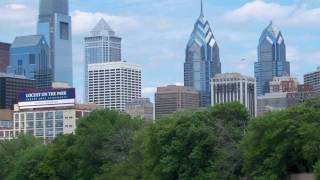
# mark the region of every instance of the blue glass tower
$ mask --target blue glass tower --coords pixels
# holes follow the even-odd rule
[[[286,59],[286,46],[281,32],[275,27],[271,21],[269,25],[265,28],[259,40],[258,51],[258,62],[255,63],[255,75],[257,83],[257,96],[261,96],[269,92],[269,82],[273,80],[273,77],[288,76],[290,75],[290,63]]]
[[[52,68],[51,63],[49,59],[49,48],[47,43],[44,37],[40,35],[32,35],[30,36],[24,36],[16,37],[10,49],[10,60],[8,70],[8,72],[17,75],[21,75],[25,76],[30,79],[35,79],[35,87],[38,89],[46,89],[51,88],[52,82]]]
[[[221,73],[221,65],[219,53],[219,47],[215,39],[211,29],[208,21],[205,21],[203,13],[203,5],[201,0],[201,11],[200,16],[196,22],[192,33],[186,48],[186,60],[184,66],[184,85],[193,87],[199,91],[200,97],[200,107],[206,107],[211,105],[211,100],[210,79],[216,75]]]
[[[71,86],[73,85],[72,56],[72,45],[71,22],[71,16],[69,16],[69,4],[68,0],[40,0],[37,33],[44,36],[49,45],[50,55],[49,57],[52,64],[53,70],[53,78],[55,82],[63,82],[67,83]]]

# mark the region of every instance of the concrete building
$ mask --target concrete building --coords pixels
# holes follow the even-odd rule
[[[10,47],[11,45],[7,43],[0,42],[0,73],[6,73],[7,71],[7,67],[9,64],[9,53]]]
[[[213,106],[217,104],[229,102],[239,102],[245,106],[248,110],[249,113],[253,118],[256,114],[256,93],[255,78],[244,76],[238,73],[226,73],[222,74],[219,74],[215,76],[215,77],[211,79],[211,88],[212,92],[211,97],[211,101]]]
[[[265,113],[270,111],[281,110],[285,109],[288,107],[287,96],[288,93],[286,92],[276,92],[274,93],[268,93],[263,96],[261,96],[257,97],[257,116],[263,115]]]
[[[72,40],[71,21],[71,17],[69,14],[69,0],[39,0],[39,12],[37,28],[37,35],[44,35],[45,39],[49,46],[50,52],[49,58],[53,68],[53,82],[63,82],[67,83],[71,86],[73,86],[73,76],[72,53]]]
[[[269,85],[270,93],[279,92],[293,92],[298,90],[298,87],[299,83],[296,78],[295,78],[288,76],[283,76],[279,77],[274,77],[272,81],[269,82]]]
[[[186,57],[184,65],[184,86],[192,87],[199,91],[200,97],[200,107],[207,107],[211,105],[210,98],[211,94],[210,87],[210,79],[217,74],[221,73],[221,65],[219,51],[219,47],[209,23],[204,17],[202,0],[201,1],[201,10],[200,15],[195,24],[194,23],[194,28],[187,45],[185,53],[186,53]]]
[[[93,64],[113,62],[118,62],[122,60],[121,55],[121,38],[115,35],[115,33],[112,29],[103,18],[98,23],[92,30],[90,33],[90,35],[84,38],[85,44],[85,81],[86,79],[85,86],[85,101],[88,101],[88,73],[87,68],[88,70],[88,64]]]
[[[141,97],[142,86],[141,77],[141,67],[138,65],[129,64],[126,62],[108,62],[110,63],[88,64],[88,99],[90,103],[94,103],[104,108],[114,109],[123,112],[125,109],[125,105],[130,102],[134,99]]]
[[[179,111],[190,110],[194,110],[198,108],[199,108],[199,92],[193,88],[191,87],[168,85],[170,86],[162,87],[158,87],[155,96],[155,114],[156,118],[158,118],[162,116],[169,115],[175,113]]]
[[[277,110],[282,110],[288,108],[288,107],[300,104],[306,101],[307,100],[320,97],[320,92],[314,91],[313,92],[312,86],[306,85],[298,85],[297,89],[293,91],[283,92],[278,92],[268,93],[263,96],[257,97],[257,106],[258,116],[262,115],[267,112]]]
[[[320,92],[320,67],[318,67],[316,71],[309,73],[304,75],[304,84],[306,85],[310,85],[312,86],[314,91]]]
[[[0,109],[0,140],[9,140],[13,138],[13,112],[12,110],[4,109]]]
[[[10,63],[8,69],[8,73],[25,76],[30,79],[35,79],[35,88],[40,89],[47,89],[51,88],[52,83],[53,79],[52,74],[53,74],[52,70],[52,65],[49,59],[49,48],[47,43],[45,39],[42,35],[32,35],[28,36],[22,36],[16,37],[10,48]]]
[[[14,103],[15,105],[17,100],[16,97],[18,92],[30,89],[34,89],[34,80],[29,79],[24,76],[8,74],[4,73],[0,73],[0,109],[13,109]]]
[[[15,107],[13,116],[14,120],[13,129],[15,137],[22,133],[27,134],[33,135],[43,140],[44,143],[48,143],[52,141],[57,135],[62,134],[69,134],[74,133],[77,126],[80,118],[86,115],[93,110],[97,109],[97,106],[93,104],[77,104],[75,101],[75,90],[71,88],[67,89],[55,89],[40,91],[29,91],[23,92],[18,95],[18,103]]]
[[[131,102],[126,104],[125,107],[125,112],[131,116],[132,117],[145,118],[143,119],[153,120],[154,118],[154,108],[153,104],[150,100],[149,98],[136,98],[138,99],[133,99]]]
[[[258,51],[258,62],[255,62],[254,67],[256,81],[257,91],[257,96],[262,96],[267,93],[269,93],[269,82],[273,80],[274,77],[290,76],[290,64],[287,60],[286,55],[286,47],[285,43],[284,38],[280,30],[273,25],[272,20],[269,25],[265,28],[261,35],[259,40]]]

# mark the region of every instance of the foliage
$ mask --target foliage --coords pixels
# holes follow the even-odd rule
[[[249,129],[241,145],[244,156],[244,172],[250,177],[254,179],[282,179],[289,174],[296,173],[313,172],[313,167],[320,157],[320,121],[319,100],[313,100],[307,102],[304,104],[281,111],[268,113],[264,116],[258,118],[250,123]]]
[[[248,114],[245,108],[238,103],[231,103],[216,106],[202,112],[192,113],[183,113],[172,116],[164,117],[156,122],[153,126],[148,129],[145,151],[145,179],[227,179],[235,179],[239,178],[240,174],[241,160],[239,157],[240,152],[237,146],[238,142],[243,138],[245,125],[248,121]]]
[[[32,147],[42,144],[38,140],[31,136],[25,135],[20,135],[19,137],[13,140],[10,140],[0,141],[0,177],[7,177],[11,171],[15,166],[15,164],[18,159],[19,154],[20,154],[25,150],[31,147]]]

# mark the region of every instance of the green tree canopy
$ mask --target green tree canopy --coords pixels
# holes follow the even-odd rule
[[[215,106],[204,111],[193,113],[181,113],[171,116],[164,117],[156,121],[156,123],[148,129],[145,147],[145,174],[144,179],[163,179],[167,180],[180,179],[236,179],[240,174],[241,164],[240,151],[237,146],[244,134],[245,126],[249,120],[247,111],[243,106],[238,103],[229,103]]]
[[[313,172],[313,167],[320,157],[320,100],[311,100],[304,104],[280,111],[268,113],[264,116],[258,118],[251,122],[247,133],[241,145],[244,157],[244,172],[250,177],[256,179],[282,179],[289,174],[296,173]]]

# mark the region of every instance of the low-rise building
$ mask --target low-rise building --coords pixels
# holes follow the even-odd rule
[[[231,102],[238,102],[244,105],[247,109],[250,115],[253,117],[256,115],[256,91],[255,78],[242,75],[238,73],[226,73],[222,74],[218,74],[213,78],[211,80],[211,101],[213,106],[217,104]]]
[[[149,98],[136,98],[138,99],[133,99],[131,102],[126,104],[125,108],[125,112],[131,116],[132,117],[136,117],[152,120],[154,119],[154,109],[153,104],[150,100]]]
[[[75,99],[75,89],[70,88],[68,89],[55,89],[42,91],[24,92],[20,93],[18,97],[18,103],[15,107],[14,112],[14,121],[13,125],[14,137],[22,133],[26,134],[30,134],[42,139],[44,143],[48,143],[52,141],[57,135],[62,134],[69,134],[74,133],[80,118],[86,115],[93,110],[98,108],[93,104],[76,104]]]
[[[13,138],[13,119],[12,114],[13,116],[13,111],[8,109],[0,109],[0,140],[8,140]]]
[[[307,100],[320,97],[320,92],[314,91],[313,90],[312,86],[308,85],[298,85],[298,86],[295,91],[287,92],[278,92],[268,93],[263,96],[261,96],[257,97],[257,109],[258,113],[257,114],[258,116],[262,115],[267,112],[277,110],[282,110],[288,108],[288,107],[300,104],[306,101]]]
[[[314,91],[320,92],[320,67],[318,67],[316,71],[309,73],[304,75],[304,84],[307,85],[311,85],[313,87]]]
[[[155,96],[155,114],[156,118],[158,118],[162,116],[169,115],[179,111],[189,110],[193,110],[198,109],[200,104],[199,99],[199,92],[192,87],[169,85],[170,86],[162,87],[158,87]]]

